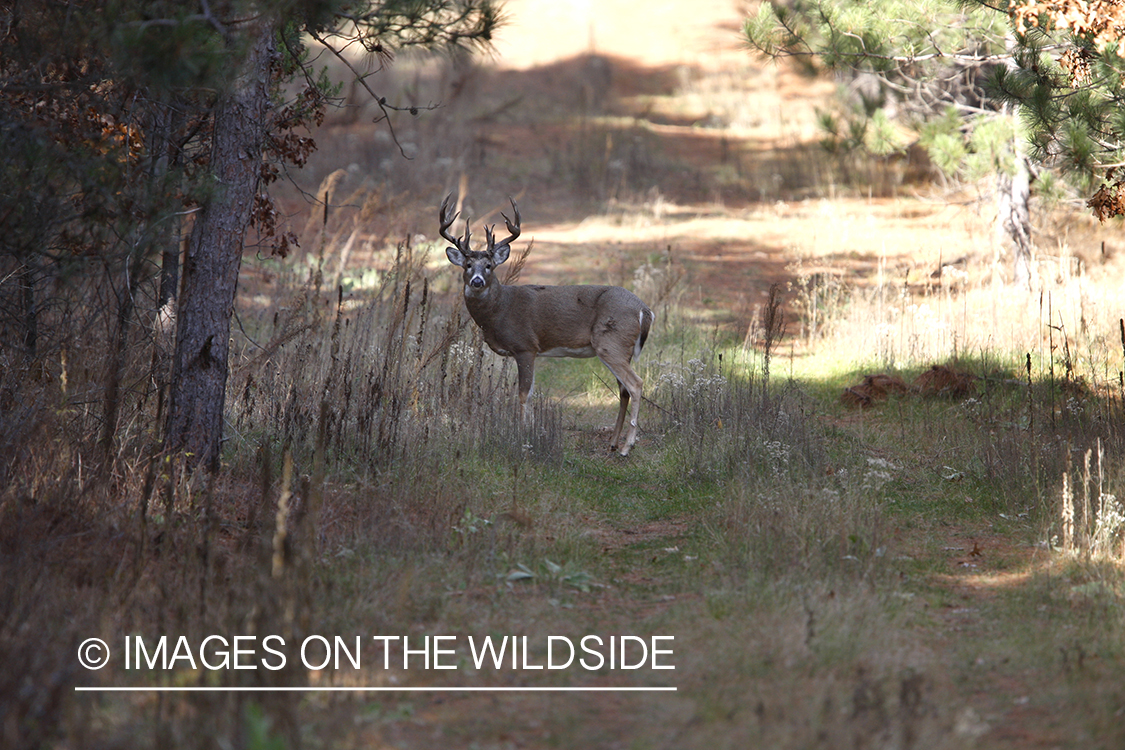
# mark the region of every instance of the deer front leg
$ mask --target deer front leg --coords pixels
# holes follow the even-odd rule
[[[528,417],[526,408],[528,399],[533,389],[535,352],[526,352],[513,355],[517,364],[518,373],[520,416],[522,421],[526,421]]]

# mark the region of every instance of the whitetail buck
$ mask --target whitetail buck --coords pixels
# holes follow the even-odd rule
[[[535,357],[598,357],[617,379],[621,403],[610,447],[625,457],[636,441],[638,411],[642,397],[642,381],[629,364],[634,356],[640,355],[655,315],[637,296],[622,287],[589,285],[567,286],[503,285],[493,272],[509,258],[510,245],[520,234],[520,212],[513,199],[514,222],[502,213],[510,236],[497,242],[491,227],[486,227],[486,250],[472,251],[468,222],[463,237],[452,236],[450,229],[458,216],[450,206],[451,194],[442,203],[440,215],[440,235],[455,246],[445,249],[450,262],[463,269],[465,306],[482,331],[487,344],[496,354],[513,357],[517,363],[521,417],[525,414],[527,399],[533,387]],[[627,436],[622,443],[621,435],[631,398],[633,403]]]

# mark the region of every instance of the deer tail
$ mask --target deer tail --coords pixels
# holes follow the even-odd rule
[[[647,340],[648,335],[655,316],[653,312],[645,306],[639,313],[640,332],[634,346],[634,350],[633,354],[634,358],[639,356]]]

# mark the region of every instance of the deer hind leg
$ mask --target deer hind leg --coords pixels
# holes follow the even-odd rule
[[[630,398],[630,392],[618,378],[618,382],[620,397],[620,404],[619,411],[609,449],[611,452],[616,450],[621,432],[624,424]]]
[[[626,382],[627,393],[632,397],[632,402],[628,433],[624,443],[620,449],[620,455],[626,456],[631,448],[635,443],[638,427],[638,421],[639,409],[642,398],[642,379],[634,373],[631,368],[626,365],[628,372],[632,377],[632,383]],[[628,399],[622,397],[621,411],[628,405]]]
[[[611,451],[617,449],[622,456],[626,456],[635,443],[638,426],[639,407],[642,397],[642,380],[632,369],[627,358],[614,359],[605,352],[600,352],[599,357],[616,378],[620,388],[620,403],[617,421],[610,446]],[[621,442],[621,433],[625,425],[625,419],[631,400],[632,405],[626,438]]]

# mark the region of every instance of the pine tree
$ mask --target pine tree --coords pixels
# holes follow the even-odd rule
[[[295,240],[277,227],[268,187],[289,166],[300,167],[316,145],[302,128],[319,123],[332,100],[333,88],[308,63],[303,41],[307,33],[341,56],[345,46],[360,47],[386,63],[403,46],[466,46],[488,42],[500,16],[491,0],[223,0],[197,3],[168,0],[86,0],[72,3],[0,2],[0,219],[0,347],[20,355],[28,368],[81,339],[86,331],[110,328],[110,372],[104,383],[102,443],[108,455],[116,432],[120,374],[140,307],[176,309],[176,336],[164,448],[193,466],[218,467],[227,367],[227,344],[245,233],[252,224],[283,255]],[[193,216],[184,269],[179,269],[178,226],[187,213]],[[140,294],[158,285],[158,302],[141,305]],[[394,107],[368,88],[385,115]]]
[[[993,84],[999,98],[1019,106],[1029,124],[1032,153],[1036,159],[1063,172],[1088,195],[1087,204],[1101,221],[1125,214],[1125,73],[1125,7],[1117,0],[1056,0],[1052,2],[1014,1],[1007,9],[1020,44],[1014,67],[999,74]]]
[[[795,57],[832,71],[873,74],[881,83],[880,95],[900,105],[899,116],[915,126],[935,165],[946,175],[973,180],[992,173],[997,183],[998,222],[1012,242],[1015,281],[1022,286],[1030,281],[1031,239],[1028,206],[1032,163],[1044,181],[1056,171],[1081,190],[1095,193],[1089,203],[1101,219],[1123,212],[1122,183],[1118,145],[1125,132],[1120,96],[1121,47],[1113,34],[1112,12],[1119,13],[1116,2],[1029,2],[993,4],[984,0],[925,0],[921,2],[836,0],[795,0],[788,2],[764,2],[745,25],[745,35],[752,46],[770,57]],[[1078,5],[1095,15],[1077,13]]]

